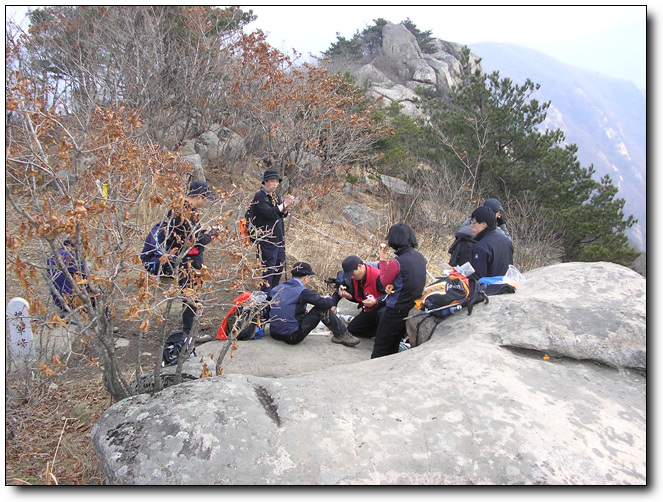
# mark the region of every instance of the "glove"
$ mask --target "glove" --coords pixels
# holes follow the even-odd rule
[[[496,221],[498,226],[500,226],[504,224],[506,224],[506,220],[504,216],[499,216]]]

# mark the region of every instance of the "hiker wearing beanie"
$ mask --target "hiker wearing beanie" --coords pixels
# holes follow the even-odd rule
[[[277,286],[271,290],[271,298],[269,328],[272,338],[294,345],[300,343],[322,321],[325,326],[329,328],[333,335],[332,342],[342,344],[350,347],[359,344],[360,340],[348,333],[345,323],[332,312],[333,303],[330,297],[322,297],[308,289],[310,282],[311,276],[315,274],[309,264],[305,262],[296,262],[291,272],[292,278]],[[310,311],[306,311],[307,304],[314,305]]]
[[[375,267],[365,263],[358,256],[352,255],[342,261],[343,271],[341,275],[343,282],[335,291],[331,298],[335,307],[342,298],[357,304],[361,310],[350,322],[347,327],[348,331],[354,336],[359,337],[371,338],[375,336],[379,320],[379,316],[383,311],[387,297],[379,277],[381,272]]]
[[[497,231],[495,214],[492,209],[486,206],[481,206],[473,211],[471,218],[471,225],[472,233],[476,242],[473,249],[470,263],[475,271],[471,276],[477,280],[483,277],[504,276],[508,270],[509,265],[513,264],[513,246],[511,242],[504,234]]]
[[[262,187],[255,195],[251,203],[253,222],[258,232],[257,238],[258,254],[263,270],[261,290],[268,293],[274,287],[279,284],[285,267],[285,247],[284,218],[288,216],[288,211],[294,202],[294,197],[288,194],[283,201],[276,192],[282,179],[276,170],[268,169],[263,174]]]

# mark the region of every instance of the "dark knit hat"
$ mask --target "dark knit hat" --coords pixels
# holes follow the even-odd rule
[[[353,272],[357,269],[360,264],[363,264],[363,262],[358,256],[352,255],[346,258],[342,263],[342,267],[344,272],[343,277],[345,279],[350,278]]]
[[[483,205],[492,209],[495,213],[503,211],[501,204],[497,199],[493,198],[490,198],[485,200]]]
[[[309,264],[305,262],[298,262],[294,264],[291,274],[294,277],[299,277],[316,275]]]
[[[269,169],[264,172],[263,177],[263,184],[267,181],[273,179],[277,179],[281,183],[282,179],[276,170],[270,169]]]

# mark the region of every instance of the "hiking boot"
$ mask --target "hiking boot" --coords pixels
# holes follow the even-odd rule
[[[342,344],[349,347],[355,346],[360,343],[360,339],[356,338],[348,332],[346,330],[343,334],[339,335],[334,335],[332,338],[332,342]]]

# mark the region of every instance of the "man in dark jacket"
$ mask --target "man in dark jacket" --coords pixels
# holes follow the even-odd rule
[[[472,250],[476,241],[473,236],[470,223],[471,219],[469,217],[461,226],[455,235],[455,239],[448,251],[450,257],[448,262],[452,267],[461,266],[470,260],[472,255]],[[508,230],[503,213],[504,210],[500,202],[494,198],[489,198],[484,201],[483,206],[489,207],[495,212],[497,225],[496,229],[498,233],[503,233],[512,243],[512,238]]]
[[[197,181],[190,184],[181,210],[177,211],[170,210],[167,216],[166,247],[171,253],[181,257],[178,270],[178,283],[182,289],[189,285],[195,272],[201,269],[204,263],[204,249],[211,241],[215,232],[210,228],[205,229],[200,226],[201,210],[207,201],[212,201],[217,198],[211,193],[208,183]],[[182,331],[189,335],[197,309],[193,301],[189,301],[185,298],[183,302],[182,322],[183,326]]]
[[[344,283],[338,287],[332,296],[332,301],[335,307],[342,298],[357,304],[361,309],[360,313],[354,316],[347,329],[353,336],[370,338],[374,337],[379,321],[379,314],[386,303],[386,295],[379,277],[380,273],[379,269],[369,264],[365,264],[358,256],[350,255],[342,263],[343,272],[342,276]]]
[[[276,192],[282,179],[276,170],[268,169],[263,174],[262,188],[255,195],[251,204],[252,223],[257,229],[258,252],[264,272],[262,278],[261,290],[268,292],[280,282],[285,264],[285,249],[284,218],[288,216],[288,211],[295,199],[291,194],[286,196],[283,202]]]
[[[309,264],[304,262],[296,262],[291,272],[292,278],[277,286],[271,290],[270,333],[273,338],[294,345],[299,343],[322,321],[333,333],[332,342],[354,347],[361,341],[348,333],[344,322],[338,318],[332,310],[333,304],[331,298],[319,296],[308,288],[311,276],[315,274]],[[306,308],[307,304],[312,304],[313,308],[307,312]]]
[[[503,276],[508,270],[508,266],[513,264],[513,246],[510,240],[502,233],[496,231],[496,219],[494,211],[486,206],[481,206],[473,211],[471,218],[471,225],[473,236],[477,242],[474,246],[470,263],[475,271],[471,276],[477,280],[483,277]]]

